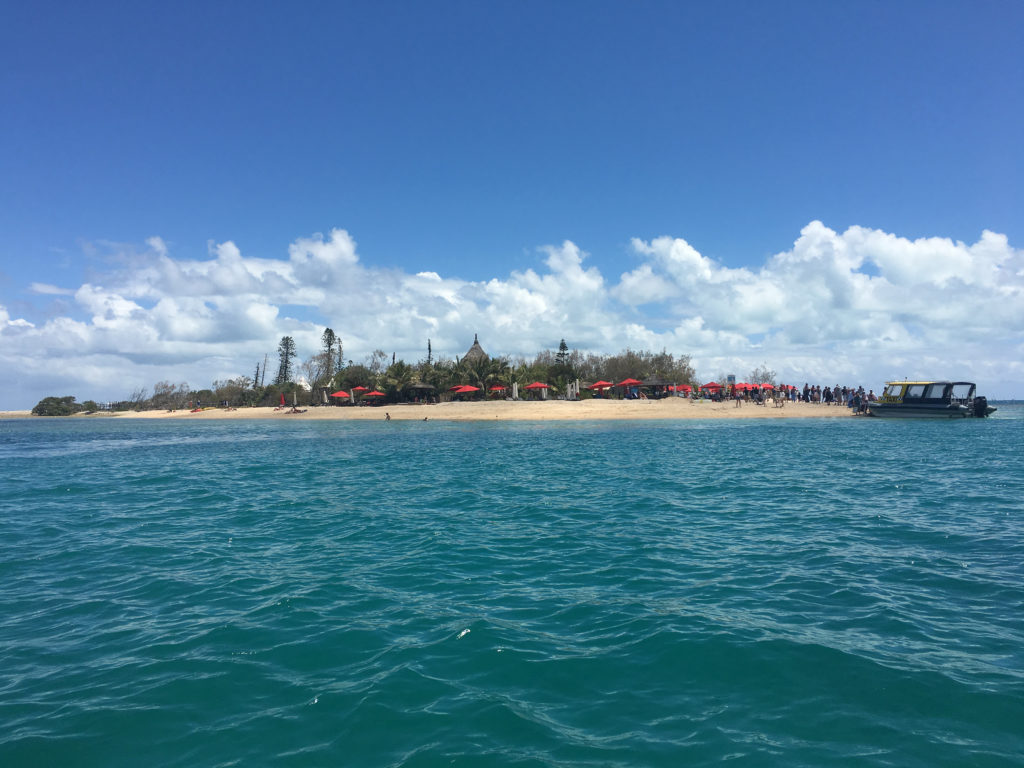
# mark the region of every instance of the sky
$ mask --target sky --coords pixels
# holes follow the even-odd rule
[[[702,381],[767,365],[787,383],[856,384],[876,389],[893,377],[969,379],[991,398],[1024,398],[1024,75],[1024,4],[1017,2],[525,2],[95,3],[4,3],[0,40],[0,409],[28,408],[51,394],[107,402],[164,380],[203,389],[216,380],[250,374],[290,334],[302,360],[316,353],[324,326],[342,337],[346,358],[363,363],[376,348],[413,363],[425,357],[428,338],[436,358],[462,356],[477,335],[490,355],[528,356],[565,342],[582,352],[613,353],[629,348],[689,355]]]

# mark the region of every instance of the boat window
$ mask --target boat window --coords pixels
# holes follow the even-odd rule
[[[919,398],[923,396],[925,389],[926,385],[922,384],[915,384],[909,386],[905,397],[910,397]]]
[[[890,384],[885,390],[883,394],[889,397],[898,397],[901,393],[902,389],[902,385],[898,384]]]
[[[952,397],[957,400],[964,400],[969,399],[973,385],[969,383],[957,383],[953,388]]]
[[[927,388],[925,397],[938,399],[943,397],[943,394],[946,387],[946,383],[932,383]]]

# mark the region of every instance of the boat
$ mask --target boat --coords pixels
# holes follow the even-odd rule
[[[868,415],[880,417],[926,418],[983,418],[996,411],[995,407],[989,405],[986,397],[976,395],[976,384],[971,382],[933,381],[888,381],[879,401],[868,403]]]

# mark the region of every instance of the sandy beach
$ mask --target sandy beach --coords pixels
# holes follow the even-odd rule
[[[238,419],[327,420],[385,420],[387,413],[394,420],[481,421],[504,420],[541,421],[657,419],[775,419],[798,418],[850,418],[854,415],[849,408],[814,404],[787,402],[784,407],[762,406],[746,403],[739,407],[732,402],[692,401],[680,398],[668,398],[660,400],[648,400],[516,401],[452,402],[429,405],[331,406],[305,408],[298,413],[271,407],[229,409],[211,408],[196,413],[186,410],[80,414],[70,418],[167,419],[213,420]],[[0,411],[0,418],[32,417],[30,411]]]

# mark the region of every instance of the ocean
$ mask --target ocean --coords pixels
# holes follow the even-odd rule
[[[850,419],[504,423],[21,419],[0,423],[0,766],[706,766],[1024,766],[1024,408],[1004,405],[991,419],[939,422]]]

